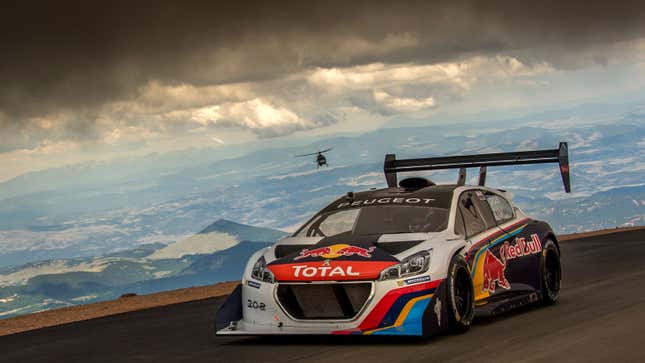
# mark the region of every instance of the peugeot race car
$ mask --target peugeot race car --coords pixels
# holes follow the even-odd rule
[[[444,331],[462,332],[469,328],[475,315],[493,315],[523,305],[536,302],[552,304],[558,299],[561,271],[557,237],[547,223],[530,218],[511,202],[509,193],[485,186],[486,167],[493,166],[558,162],[566,192],[570,191],[567,143],[560,143],[559,149],[400,160],[392,154],[386,155],[384,169],[388,188],[353,193],[349,192],[320,211],[291,236],[255,253],[248,262],[241,282],[217,312],[216,335],[321,334],[351,334],[427,336]],[[397,172],[460,168],[458,183],[451,185],[437,185],[425,178],[407,178],[397,184]],[[466,168],[480,167],[479,185],[465,185]]]

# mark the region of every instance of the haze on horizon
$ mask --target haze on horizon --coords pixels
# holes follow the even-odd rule
[[[287,142],[299,137],[374,129],[401,120],[432,123],[451,122],[463,115],[502,114],[516,110],[535,111],[577,102],[619,100],[626,95],[645,94],[645,5],[637,1],[539,1],[528,3],[509,1],[424,1],[386,2],[364,1],[277,2],[243,1],[226,4],[214,2],[128,2],[80,3],[66,1],[38,4],[10,1],[0,15],[0,85],[0,182],[29,171],[88,161],[199,147],[229,147],[233,144],[278,138]]]

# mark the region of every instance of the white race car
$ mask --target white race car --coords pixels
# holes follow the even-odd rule
[[[558,162],[566,191],[570,191],[567,143],[561,143],[559,149],[504,153],[398,160],[391,154],[386,156],[384,167],[388,188],[347,194],[320,211],[293,235],[255,253],[248,262],[241,283],[223,304],[216,316],[216,335],[316,334],[357,334],[426,336],[446,330],[464,331],[469,328],[475,314],[491,315],[533,302],[553,303],[557,300],[560,286],[560,252],[556,236],[547,223],[532,219],[512,204],[506,191],[484,187],[487,166]],[[437,185],[424,178],[405,178],[397,187],[397,172],[460,168],[459,181],[454,185]],[[464,185],[468,167],[480,167],[480,178],[477,186]]]

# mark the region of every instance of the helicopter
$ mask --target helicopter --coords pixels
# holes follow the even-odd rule
[[[322,166],[328,166],[326,157],[322,154],[329,151],[333,148],[329,148],[324,150],[313,153],[298,155],[295,156],[298,157],[302,157],[307,156],[316,155],[315,161],[317,164],[317,169],[321,167]]]

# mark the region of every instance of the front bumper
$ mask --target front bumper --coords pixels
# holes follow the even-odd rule
[[[239,288],[239,294],[233,293],[219,311],[216,324],[216,335],[322,335],[331,334],[399,335],[426,336],[442,330],[447,321],[445,297],[445,287],[442,279],[431,280],[426,274],[409,279],[370,282],[372,289],[364,305],[356,315],[348,319],[296,319],[278,302],[277,293],[278,284],[259,283],[245,280]]]

